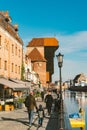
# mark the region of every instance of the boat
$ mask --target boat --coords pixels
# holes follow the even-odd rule
[[[81,108],[80,107],[79,113],[73,113],[69,115],[69,119],[71,127],[74,128],[80,128],[81,130],[85,130],[85,113],[83,109]]]
[[[73,91],[78,91],[83,92],[87,92],[87,86],[82,87],[80,86],[71,86],[73,87],[69,87],[68,90]]]

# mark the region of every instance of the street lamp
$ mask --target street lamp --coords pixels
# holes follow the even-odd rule
[[[60,73],[60,99],[62,99],[62,90],[61,81],[62,83],[61,76],[61,69],[63,62],[63,56],[60,52],[58,55],[56,55],[58,62],[59,69]]]
[[[60,75],[60,129],[58,130],[63,130],[64,119],[63,116],[63,108],[62,95],[62,88],[61,81],[62,83],[61,76],[61,69],[63,62],[63,56],[60,52],[58,55],[56,55],[58,62],[59,69]]]

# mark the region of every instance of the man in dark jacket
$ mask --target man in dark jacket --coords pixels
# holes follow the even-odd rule
[[[49,91],[45,98],[46,106],[46,107],[48,111],[48,115],[52,114],[51,113],[51,109],[53,101],[53,98],[50,91]]]
[[[27,96],[26,100],[25,98],[26,106],[28,111],[29,123],[30,127],[32,124],[34,112],[34,106],[37,110],[37,107],[35,99],[33,95],[33,92],[30,92],[29,96]]]

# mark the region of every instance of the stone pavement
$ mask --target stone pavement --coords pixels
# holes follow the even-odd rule
[[[52,113],[50,117],[47,116],[47,110],[45,109],[45,117],[43,122],[43,126],[38,128],[38,117],[36,112],[35,111],[34,118],[34,122],[31,128],[29,128],[28,120],[28,116],[27,111],[25,107],[21,108],[23,109],[19,109],[12,111],[4,111],[0,112],[0,130],[57,130],[58,126],[58,111],[56,114],[52,109]],[[39,104],[42,104],[44,108],[45,108],[45,103],[41,101],[37,101],[37,105],[39,106]]]

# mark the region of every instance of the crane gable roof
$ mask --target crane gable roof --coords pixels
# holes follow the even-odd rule
[[[28,57],[32,60],[30,61],[42,61],[46,62],[46,60],[36,48],[35,48],[29,53]]]
[[[27,47],[31,47],[44,46],[56,46],[57,48],[58,44],[58,40],[55,38],[34,38],[28,43]]]

